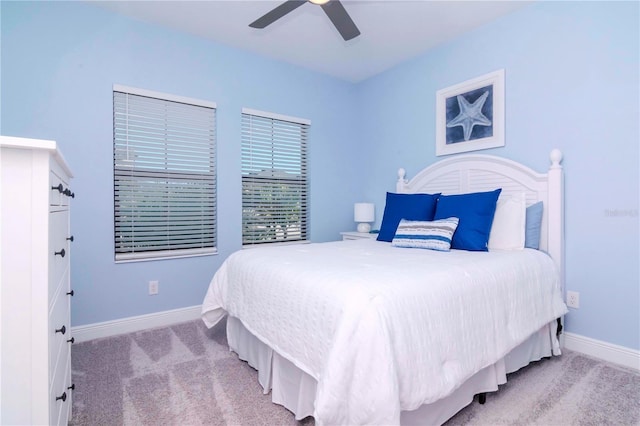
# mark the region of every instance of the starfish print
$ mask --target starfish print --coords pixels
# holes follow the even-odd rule
[[[464,140],[467,141],[470,139],[473,128],[476,125],[489,126],[493,123],[482,113],[482,109],[489,94],[486,90],[473,104],[469,103],[462,95],[457,95],[457,97],[460,113],[445,125],[449,128],[457,126],[462,126],[464,134]]]

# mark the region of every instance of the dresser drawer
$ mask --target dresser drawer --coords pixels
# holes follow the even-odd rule
[[[56,373],[56,365],[59,365],[61,360],[65,359],[68,352],[70,344],[67,340],[71,339],[70,314],[70,297],[67,293],[69,290],[69,269],[63,275],[60,288],[58,292],[52,300],[52,306],[49,315],[49,332],[48,336],[50,381],[52,381]],[[62,327],[64,327],[64,334],[60,331]]]
[[[58,207],[68,207],[72,192],[70,188],[70,180],[68,176],[59,164],[55,162],[50,163],[51,168],[49,174],[49,204],[54,210]]]
[[[49,425],[62,425],[66,426],[68,424],[70,408],[72,403],[72,396],[73,390],[68,388],[71,388],[70,351],[67,351],[65,358],[60,360],[56,374],[51,386],[50,393],[50,402]],[[55,399],[63,396],[61,395],[65,394],[65,399]]]
[[[68,181],[61,176],[52,169],[50,172],[49,198],[49,202],[50,206],[68,206],[69,202],[69,197],[65,194],[65,190],[69,190],[69,186]]]
[[[51,298],[58,287],[63,274],[68,268],[69,264],[70,254],[69,234],[69,215],[68,211],[57,211],[49,213],[49,294]]]

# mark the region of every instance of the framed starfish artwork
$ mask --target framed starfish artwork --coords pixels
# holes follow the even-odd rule
[[[505,146],[504,133],[504,69],[502,69],[438,91],[436,95],[436,156],[438,156]]]

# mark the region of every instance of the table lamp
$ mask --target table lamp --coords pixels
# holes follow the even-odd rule
[[[354,208],[354,221],[358,223],[357,227],[357,231],[363,233],[371,231],[371,222],[374,222],[375,218],[375,211],[373,203],[355,203]]]

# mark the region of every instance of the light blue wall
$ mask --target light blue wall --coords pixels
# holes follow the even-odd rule
[[[377,216],[381,217],[384,204],[383,188],[393,192],[397,168],[404,167],[409,178],[426,165],[435,162],[435,94],[437,90],[498,69],[505,69],[506,109],[506,147],[483,152],[507,157],[544,172],[548,166],[548,152],[557,147],[563,151],[565,175],[566,289],[580,292],[580,307],[566,316],[566,331],[636,349],[640,348],[639,203],[640,86],[639,81],[639,2],[540,2],[492,23],[360,84],[358,90],[363,138],[370,145],[366,195],[376,202]],[[613,217],[615,210],[627,215]]]
[[[434,143],[435,91],[503,67],[506,72],[506,147],[485,151],[519,161],[543,172],[548,166],[547,152],[556,147],[564,151],[566,179],[566,288],[580,292],[581,307],[566,316],[567,331],[636,349],[640,348],[640,302],[638,201],[639,185],[639,7],[637,2],[540,2],[485,26],[365,82],[354,85],[164,29],[118,17],[94,7],[76,3],[31,4],[2,2],[2,61],[1,134],[58,139],[76,175],[72,227],[78,239],[73,252],[73,285],[77,292],[72,311],[74,326],[199,304],[213,272],[228,254],[240,247],[239,113],[243,106],[311,119],[312,240],[334,240],[340,230],[353,228],[352,203],[357,200],[375,200],[379,224],[386,190],[393,190],[397,167],[406,167],[409,176],[436,160]],[[111,88],[113,82],[218,102],[220,256],[114,266],[113,255]],[[160,296],[146,296],[146,281],[160,279]],[[631,216],[612,216],[615,211],[630,212]],[[363,174],[366,185],[357,184]]]
[[[339,239],[339,231],[353,229],[353,204],[361,192],[351,159],[355,157],[357,129],[351,119],[356,106],[353,85],[330,77],[136,21],[122,18],[93,6],[76,2],[2,2],[1,134],[57,140],[75,175],[71,225],[75,239],[72,254],[72,285],[76,294],[72,303],[72,322],[75,326],[201,304],[212,275],[227,255],[241,247],[240,111],[246,107],[310,119],[311,239],[316,242]],[[218,241],[219,255],[176,260],[113,264],[112,88],[114,83],[213,101],[218,105]],[[148,280],[160,280],[159,296],[147,296]]]

